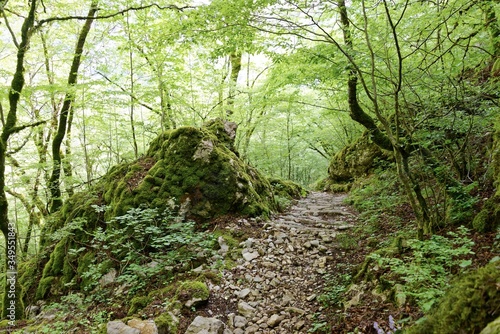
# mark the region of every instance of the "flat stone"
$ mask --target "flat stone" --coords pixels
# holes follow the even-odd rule
[[[240,299],[244,299],[250,294],[251,290],[249,288],[245,288],[245,289],[239,291],[235,293],[238,298]]]
[[[248,262],[249,262],[259,257],[261,255],[257,252],[255,251],[253,252],[249,252],[243,253],[243,258]]]
[[[248,322],[248,321],[245,317],[241,316],[235,316],[234,319],[233,324],[234,322],[234,327],[238,328],[242,328],[246,326]]]
[[[284,316],[276,314],[273,314],[269,319],[267,322],[267,324],[268,326],[273,328],[277,326],[284,320]]]
[[[156,325],[154,321],[152,320],[142,320],[134,318],[135,319],[128,320],[127,325],[134,328],[139,329],[141,334],[158,334],[158,330]]]
[[[240,301],[238,304],[238,311],[242,316],[247,317],[251,316],[255,311],[255,308],[251,306],[247,303],[243,301]]]
[[[208,318],[200,316],[197,316],[189,326],[184,334],[223,334],[224,330],[224,323],[218,319],[212,318]]]
[[[303,328],[305,324],[305,321],[301,320],[297,322],[296,322],[294,326],[294,329],[298,331],[299,330]]]
[[[141,332],[140,330],[129,326],[120,321],[112,321],[107,323],[107,334],[140,334]]]
[[[313,294],[309,296],[305,299],[310,302],[314,300],[317,296],[316,294]]]

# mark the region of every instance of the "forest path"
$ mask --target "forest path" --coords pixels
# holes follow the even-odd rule
[[[313,324],[321,322],[322,318],[316,318],[316,313],[320,310],[321,306],[317,299],[325,283],[325,274],[334,272],[332,256],[338,256],[341,251],[335,241],[336,235],[352,226],[356,220],[356,216],[352,209],[342,203],[347,195],[312,192],[305,198],[299,200],[284,213],[266,222],[257,237],[248,238],[242,245],[243,249],[236,260],[237,266],[224,272],[220,283],[210,287],[212,296],[207,307],[205,316],[223,320],[227,327],[225,334],[270,333],[307,333]]]

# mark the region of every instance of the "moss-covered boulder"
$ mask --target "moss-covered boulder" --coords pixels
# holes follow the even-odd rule
[[[454,282],[435,308],[413,327],[408,330],[408,334],[427,333],[454,334],[469,334],[480,333],[482,329],[499,316],[500,294],[500,263],[496,262],[488,265],[463,276]]]
[[[333,156],[329,166],[327,179],[320,184],[323,190],[338,192],[344,192],[349,190],[352,183],[355,179],[368,175],[376,166],[378,161],[384,161],[392,159],[390,153],[382,150],[374,143],[370,139],[368,132],[365,132],[363,135],[351,144],[344,147],[343,149]]]
[[[114,228],[113,224],[105,224],[114,218],[126,214],[130,209],[145,206],[161,210],[168,209],[183,218],[202,222],[218,216],[229,214],[248,216],[268,215],[277,209],[272,186],[258,171],[241,160],[234,147],[234,140],[236,133],[236,124],[219,120],[209,122],[200,128],[183,127],[163,133],[152,142],[146,154],[138,160],[113,167],[98,183],[86,192],[77,194],[67,200],[59,212],[51,217],[43,232],[42,247],[51,248],[50,257],[46,258],[42,276],[37,291],[37,298],[44,298],[53,291],[63,291],[70,287],[80,289],[88,285],[90,279],[95,281],[97,273],[91,276],[83,275],[95,260],[91,249],[84,245],[91,245],[94,232],[98,228],[106,230]],[[102,275],[111,268],[107,266],[102,268]]]
[[[70,219],[81,217],[96,224],[99,219],[108,219],[125,214],[129,209],[145,204],[157,208],[175,207],[189,218],[204,220],[229,213],[252,216],[265,215],[276,209],[270,184],[258,171],[241,160],[234,148],[235,124],[217,119],[206,124],[201,128],[183,127],[163,133],[152,142],[145,156],[133,162],[119,165],[111,169],[91,191],[76,195],[63,206],[60,219],[52,224],[54,230],[64,225]],[[99,213],[95,209],[95,205],[109,207],[103,217],[99,217]]]

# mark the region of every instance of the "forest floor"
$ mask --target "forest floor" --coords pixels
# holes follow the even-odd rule
[[[414,309],[398,310],[390,303],[375,297],[367,301],[352,304],[348,309],[344,308],[341,298],[355,267],[364,260],[365,254],[362,247],[352,247],[346,234],[357,225],[357,214],[354,209],[344,203],[346,195],[312,192],[307,197],[297,201],[284,213],[266,222],[258,223],[239,219],[221,227],[233,230],[242,228],[249,237],[246,241],[237,265],[230,270],[224,272],[221,282],[210,287],[211,295],[208,303],[204,308],[197,310],[196,315],[221,319],[235,333],[308,333],[312,332],[347,333],[357,328],[364,333],[375,332],[373,326],[374,319],[382,324],[387,321],[389,315],[397,316],[400,312],[415,313]],[[179,333],[183,333],[194,315],[183,320]]]
[[[249,221],[238,219],[221,221],[219,227],[233,230],[242,230],[248,238],[235,267],[223,273],[221,283],[210,286],[211,296],[207,305],[182,321],[179,333],[183,333],[194,317],[199,315],[221,319],[235,334],[252,333],[339,333],[377,333],[374,327],[375,321],[383,329],[389,330],[389,317],[399,320],[398,329],[411,324],[424,315],[411,299],[398,306],[386,295],[377,291],[374,287],[358,286],[352,279],[360,265],[364,262],[367,255],[389,242],[403,229],[414,229],[414,218],[406,205],[392,207],[393,212],[403,223],[399,225],[392,223],[390,216],[380,215],[375,223],[360,219],[355,209],[344,202],[348,195],[317,192],[311,192],[308,196],[295,202],[288,210],[266,222]],[[484,266],[493,256],[492,249],[484,245],[493,245],[495,233],[482,233],[472,232],[470,237],[474,242],[472,253],[466,257],[472,261],[472,267]],[[449,230],[436,231],[445,236]],[[370,236],[368,230],[374,231]]]
[[[223,237],[219,238],[220,255],[230,262],[215,278],[206,280],[211,293],[208,302],[195,308],[183,308],[177,333],[184,334],[197,316],[221,320],[226,326],[225,334],[284,334],[329,333],[343,334],[352,333],[376,334],[374,322],[384,329],[389,329],[389,315],[398,321],[398,328],[412,323],[423,315],[410,300],[398,306],[385,295],[369,285],[354,281],[352,277],[368,255],[391,241],[400,230],[414,227],[411,212],[405,205],[393,206],[390,215],[382,214],[370,220],[359,215],[354,208],[344,203],[348,195],[317,192],[311,192],[307,197],[294,201],[286,211],[266,221],[259,219],[246,219],[239,217],[221,217],[211,222],[210,228],[223,234],[244,236],[240,244],[226,245]],[[25,332],[34,332],[22,327],[29,326],[37,332],[48,333],[59,326],[66,328],[60,333],[95,333],[98,328],[94,314],[112,314],[115,320],[127,317],[128,304],[114,302],[112,307],[94,304],[70,307],[59,304],[43,312],[32,323],[20,322],[15,329]],[[495,255],[490,246],[494,243],[496,232],[482,234],[472,232],[470,236],[474,243],[473,252],[466,257],[472,261],[472,267],[484,266]],[[156,300],[141,312],[143,319],[154,318],[162,307],[162,300]],[[206,263],[198,274],[193,269],[188,275],[203,275],[203,271],[211,271],[214,264]],[[396,215],[403,223],[398,225],[391,222],[391,215]],[[75,327],[70,330],[65,326],[69,322],[75,323]],[[54,315],[59,310],[63,318]],[[443,235],[448,232],[444,230],[438,232]]]

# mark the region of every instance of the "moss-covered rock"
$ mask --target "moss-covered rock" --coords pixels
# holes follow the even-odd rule
[[[196,307],[202,304],[207,302],[209,297],[209,291],[208,287],[204,282],[196,281],[188,281],[181,283],[176,292],[176,299],[182,303],[186,308]]]
[[[368,132],[365,132],[363,135],[351,144],[346,146],[333,157],[329,166],[327,179],[321,185],[323,190],[335,192],[344,192],[349,190],[352,182],[356,179],[367,175],[375,168],[378,161],[391,160],[391,153],[383,151],[374,143],[370,139]]]
[[[300,185],[292,181],[275,178],[271,178],[269,181],[273,189],[274,195],[277,196],[284,197],[292,199],[298,199],[307,196],[308,191]]]
[[[130,307],[128,313],[129,316],[134,314],[138,311],[146,307],[152,300],[152,298],[148,296],[138,296],[131,299],[130,303]]]
[[[163,313],[159,316],[155,318],[155,323],[158,329],[158,334],[176,334],[178,329],[179,321],[179,319],[171,312],[167,312]]]
[[[481,334],[496,334],[500,333],[500,315],[498,318],[487,325],[480,333]]]
[[[275,208],[270,183],[253,168],[243,162],[233,149],[234,127],[229,123],[217,120],[208,123],[201,128],[184,127],[164,133],[154,140],[145,157],[131,164],[118,167],[104,179],[106,180],[101,186],[105,204],[111,207],[107,215],[112,217],[124,214],[128,209],[146,203],[162,208],[176,204],[188,217],[202,220],[229,213],[252,215],[267,214]]]
[[[41,279],[38,285],[38,287],[36,293],[36,299],[39,300],[45,298],[49,293],[51,288],[55,281],[55,277],[49,276]]]
[[[498,307],[500,304],[500,291],[498,287],[500,283],[500,263],[492,263],[475,271],[465,275],[455,281],[450,288],[441,299],[437,306],[432,309],[419,323],[408,330],[408,334],[426,333],[455,334],[471,334],[478,333],[491,322],[498,317]]]
[[[50,250],[50,258],[45,258],[46,262],[40,283],[49,281],[58,283],[61,289],[68,288],[73,283],[72,289],[92,287],[96,280],[95,276],[84,275],[95,261],[94,253],[81,245],[92,244],[93,232],[98,228],[107,229],[115,226],[104,223],[115,217],[123,215],[130,209],[145,205],[151,207],[176,211],[179,216],[199,222],[227,214],[235,214],[247,216],[268,215],[277,209],[271,184],[258,171],[241,160],[234,148],[236,124],[219,120],[206,123],[202,128],[184,127],[164,132],[152,142],[146,154],[138,160],[113,167],[99,182],[88,191],[76,194],[65,203],[59,212],[50,218],[43,231],[42,247]],[[38,288],[37,297],[42,298],[50,292],[44,284]],[[59,241],[54,243],[53,235],[59,236]]]

